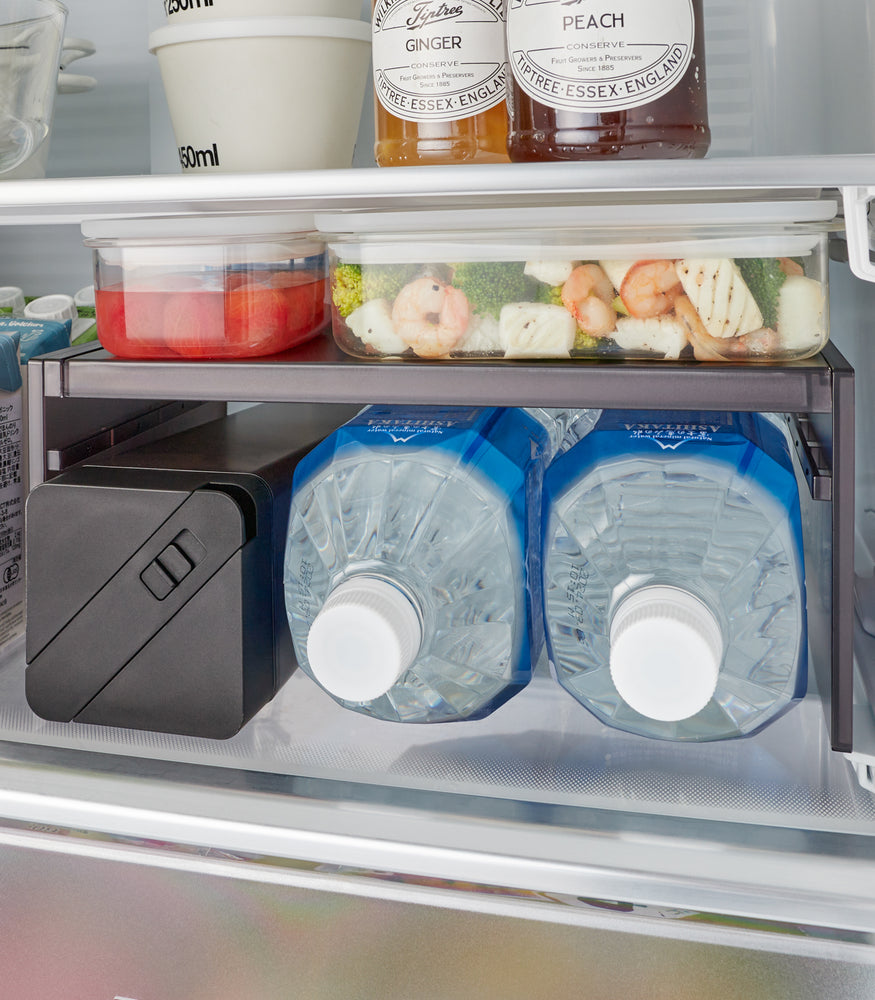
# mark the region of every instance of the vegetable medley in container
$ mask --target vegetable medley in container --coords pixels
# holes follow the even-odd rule
[[[512,359],[619,357],[711,361],[761,361],[803,359],[818,353],[829,337],[824,222],[753,227],[710,225],[686,228],[677,238],[670,228],[627,229],[587,226],[546,229],[478,230],[475,222],[464,230],[417,234],[407,229],[400,213],[393,223],[386,215],[376,220],[376,232],[328,235],[334,336],[344,351],[361,358]],[[350,225],[350,220],[317,218],[318,227]],[[351,223],[364,229],[369,220],[362,214]],[[810,215],[829,214],[818,201]],[[778,218],[796,204],[788,202],[777,211]]]

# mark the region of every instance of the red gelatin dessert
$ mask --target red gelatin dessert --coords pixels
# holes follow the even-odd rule
[[[239,358],[267,356],[290,350],[326,330],[329,319],[326,303],[326,276],[323,249],[303,226],[311,226],[307,216],[223,217],[206,216],[189,219],[152,219],[94,223],[83,226],[85,242],[95,250],[95,293],[98,336],[102,347],[119,357],[136,359]]]

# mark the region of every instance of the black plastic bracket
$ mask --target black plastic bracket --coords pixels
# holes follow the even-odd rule
[[[801,469],[808,485],[812,499],[822,501],[832,501],[832,473],[826,458],[824,447],[820,444],[810,418],[805,415],[792,415],[790,422],[790,428]]]

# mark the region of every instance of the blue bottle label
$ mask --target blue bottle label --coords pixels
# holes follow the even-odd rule
[[[709,424],[691,423],[662,425],[645,423],[627,423],[626,427],[632,440],[641,440],[654,442],[662,451],[673,451],[690,442],[711,442],[716,434],[721,430],[721,425],[713,423]]]
[[[370,407],[350,422],[349,426],[363,427],[376,434],[384,434],[395,444],[406,444],[422,436],[436,438],[451,430],[466,430],[474,427],[483,414],[483,409],[469,408],[465,409],[442,407],[418,407],[413,409],[382,407]],[[416,441],[417,444],[427,444],[427,441]]]

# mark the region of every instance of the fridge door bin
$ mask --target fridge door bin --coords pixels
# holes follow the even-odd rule
[[[274,696],[293,671],[293,657],[282,600],[281,559],[292,471],[304,444],[289,432],[282,406],[249,408],[231,416],[69,470],[33,490],[27,504],[28,613],[26,690],[29,704],[42,718],[220,739],[229,738]]]

